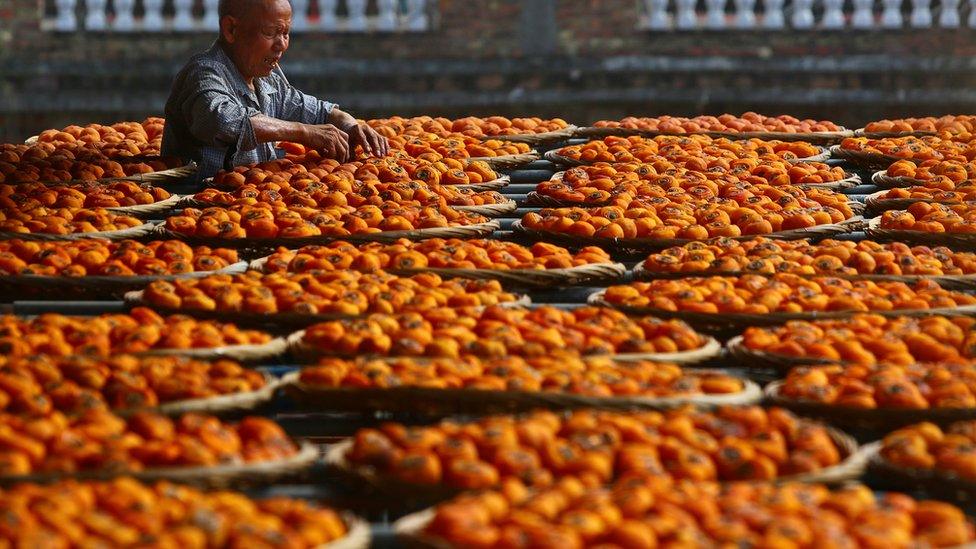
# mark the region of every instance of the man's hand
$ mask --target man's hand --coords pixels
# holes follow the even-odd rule
[[[343,163],[350,159],[350,153],[352,149],[350,145],[351,139],[350,135],[331,124],[325,124],[321,125],[305,125],[305,138],[302,143],[308,147],[323,151],[327,156]]]
[[[357,145],[362,147],[365,154],[380,157],[386,156],[389,151],[389,146],[387,138],[378,134],[375,130],[366,124],[357,122],[353,124],[347,125],[344,129],[348,136],[349,149],[353,154]]]

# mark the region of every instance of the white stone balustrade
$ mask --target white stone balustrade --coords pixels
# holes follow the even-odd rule
[[[58,32],[91,31],[96,32],[199,32],[216,31],[219,25],[217,9],[219,0],[96,0],[53,0],[53,14],[48,13],[42,21],[42,29]],[[437,0],[311,0],[291,0],[294,9],[292,32],[421,32],[431,29],[430,9],[435,9]]]
[[[760,30],[841,31],[852,29],[862,31],[879,31],[901,29],[957,28],[964,27],[976,29],[976,0],[862,0],[786,0],[706,0],[699,6],[696,0],[642,0],[637,2],[639,12],[638,28],[654,31],[725,31]]]

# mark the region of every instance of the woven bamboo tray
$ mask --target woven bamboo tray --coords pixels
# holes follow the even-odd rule
[[[177,314],[190,316],[195,318],[234,323],[243,326],[269,326],[280,328],[296,329],[318,323],[330,321],[367,317],[370,313],[359,315],[331,314],[324,313],[318,314],[310,314],[286,312],[270,313],[257,313],[242,311],[225,311],[184,308],[175,309],[156,305],[143,300],[143,289],[126,293],[123,299],[128,307],[148,307],[163,315]],[[531,304],[531,299],[526,295],[521,295],[514,301],[500,303],[504,306],[526,306]]]
[[[90,480],[100,480],[125,476],[146,482],[153,482],[163,480],[212,487],[226,487],[242,483],[250,485],[271,482],[282,477],[303,471],[319,460],[321,451],[315,446],[307,442],[301,444],[296,455],[284,459],[264,462],[220,465],[205,467],[169,467],[149,469],[141,471],[87,471],[72,473],[44,473],[24,475],[0,476],[0,485],[9,486],[20,483],[48,483],[63,479]]]
[[[172,349],[154,349],[134,354],[138,356],[180,356],[205,360],[215,360],[223,358],[227,358],[242,362],[257,362],[270,359],[279,356],[288,350],[288,341],[279,337],[262,344],[252,344],[234,345],[210,348]]]
[[[558,165],[571,167],[595,164],[603,161],[588,162],[567,157],[559,154],[557,150],[551,150],[544,153],[543,158],[553,163]],[[830,150],[823,149],[817,154],[813,156],[788,160],[791,162],[822,162],[830,159],[832,154]]]
[[[844,149],[837,145],[833,145],[829,150],[831,158],[844,160],[854,165],[865,168],[871,168],[884,169],[902,158],[889,155],[871,153],[860,151],[855,151]]]
[[[443,186],[455,189],[464,189],[478,192],[494,190],[500,190],[506,187],[510,184],[510,176],[506,175],[500,175],[498,178],[480,183],[475,183],[452,185],[443,185]]]
[[[189,236],[167,230],[161,226],[155,233],[158,238],[177,239],[193,245],[204,245],[214,247],[234,247],[238,248],[275,249],[280,246],[295,247],[326,244],[339,240],[354,242],[394,242],[399,239],[422,240],[433,238],[456,238],[465,239],[486,237],[501,227],[497,220],[490,220],[482,223],[460,226],[430,228],[405,231],[390,231],[339,236],[331,235],[320,235],[296,238],[250,238],[228,239]]]
[[[578,128],[573,125],[569,125],[565,128],[547,132],[524,134],[489,136],[487,135],[479,137],[482,141],[495,140],[511,142],[524,143],[534,146],[541,145],[563,141],[572,138]]]
[[[660,362],[669,362],[687,366],[716,357],[722,352],[722,346],[715,338],[707,337],[701,348],[671,353],[626,353],[606,355],[600,355],[622,362],[628,362],[646,360]],[[330,353],[306,344],[303,340],[305,333],[304,329],[287,336],[288,347],[294,358],[305,363],[313,363],[323,357],[356,358],[364,357],[364,355],[344,355],[337,353]]]
[[[436,516],[436,508],[432,507],[406,515],[395,521],[392,526],[398,543],[410,549],[461,549],[443,538],[427,535],[424,531]],[[976,543],[968,543],[963,545],[952,547],[946,549],[976,549]],[[968,501],[969,498],[957,498],[958,501]]]
[[[173,195],[166,199],[150,204],[146,204],[131,206],[106,208],[108,211],[120,214],[131,215],[136,217],[149,216],[160,214],[167,213],[179,207],[183,197],[178,195]]]
[[[503,155],[492,157],[475,157],[467,159],[469,162],[480,161],[487,163],[493,170],[512,170],[540,159],[539,153],[535,150],[525,153],[509,155]]]
[[[854,130],[854,137],[863,137],[871,139],[896,138],[905,137],[918,137],[935,136],[939,134],[937,132],[927,131],[894,132],[893,131],[885,132],[874,132],[868,131],[863,128]]]
[[[642,316],[652,316],[660,318],[683,320],[694,327],[704,329],[718,329],[723,331],[731,329],[743,329],[753,326],[772,326],[784,324],[790,321],[807,321],[849,318],[858,314],[865,314],[865,311],[815,311],[791,313],[773,312],[766,314],[724,313],[704,313],[685,311],[669,311],[651,308],[622,306],[606,302],[603,297],[607,290],[603,289],[591,294],[587,300],[590,305],[613,308],[629,315]],[[951,308],[911,309],[884,311],[869,311],[869,313],[888,317],[907,316],[912,317],[937,315],[976,316],[976,304]]]
[[[179,167],[142,174],[135,174],[123,177],[105,178],[94,180],[43,181],[36,182],[41,184],[50,185],[67,186],[97,183],[110,183],[122,181],[130,181],[144,183],[163,183],[179,181],[194,175],[198,169],[197,163],[191,161],[190,163]],[[140,159],[151,160],[155,157],[128,157],[130,158],[113,159],[117,161],[121,160],[126,162]]]
[[[123,297],[125,292],[144,287],[153,281],[162,280],[175,280],[201,278],[215,274],[237,274],[245,272],[248,266],[247,262],[240,261],[222,269],[171,275],[107,276],[88,276],[80,277],[29,275],[0,275],[0,296],[20,294],[21,298],[35,294],[42,294],[44,298],[53,299],[65,296],[94,298],[99,297]]]
[[[732,140],[760,139],[766,141],[797,141],[825,145],[839,142],[844,139],[855,135],[855,131],[845,129],[837,131],[821,132],[775,132],[771,131],[759,132],[704,131],[689,133],[679,133],[625,128],[593,127],[578,128],[575,137],[598,138],[610,136],[619,136],[623,137],[637,135],[644,137],[705,135],[714,138],[726,138]]]
[[[750,380],[743,380],[743,391],[734,394],[708,395],[682,395],[670,397],[594,397],[556,391],[498,391],[475,389],[439,389],[410,386],[386,388],[325,387],[301,383],[300,372],[292,372],[282,379],[287,394],[307,408],[318,409],[360,411],[408,412],[429,414],[494,413],[512,413],[540,408],[551,409],[590,408],[609,409],[665,409],[689,405],[707,408],[719,406],[756,404],[763,396],[760,387]],[[708,373],[705,369],[695,373]]]
[[[976,274],[960,275],[907,275],[863,274],[851,275],[845,274],[798,274],[805,278],[813,278],[823,276],[855,281],[860,280],[868,280],[876,282],[902,282],[908,284],[913,284],[923,281],[932,281],[936,282],[945,289],[962,290],[976,290]],[[738,271],[710,271],[688,272],[654,272],[646,270],[641,261],[631,270],[633,281],[646,281],[660,279],[679,279],[693,277],[722,276],[734,277],[748,275],[754,275],[772,277],[780,273],[758,273]]]
[[[928,181],[924,180],[901,176],[896,177],[888,176],[886,170],[880,170],[873,173],[871,177],[871,182],[881,188],[886,189],[910,187],[918,186],[923,187],[927,186]]]
[[[361,480],[391,496],[426,494],[431,498],[447,499],[463,491],[444,485],[424,485],[404,482],[376,471],[373,467],[352,465],[345,457],[353,443],[350,439],[330,446],[326,450],[324,459],[326,464],[345,475]],[[811,473],[781,477],[772,481],[776,483],[793,482],[839,484],[859,477],[864,471],[872,453],[871,446],[860,447],[852,437],[834,428],[826,427],[830,436],[839,449],[843,459],[841,463]]]
[[[868,220],[865,232],[869,238],[885,241],[897,241],[912,245],[946,246],[956,251],[971,251],[976,250],[976,233],[939,233],[919,231],[884,229],[880,228],[881,218],[878,217]]]
[[[265,373],[266,386],[253,391],[241,392],[211,397],[176,401],[161,404],[155,407],[131,409],[113,410],[116,414],[124,417],[142,411],[148,411],[171,416],[181,415],[187,413],[203,413],[217,415],[223,415],[251,411],[272,400],[277,390],[284,386],[284,380]]]
[[[318,546],[316,549],[366,549],[371,546],[372,536],[370,525],[368,522],[350,513],[342,513],[341,516],[347,528],[347,533],[343,537],[323,545]]]
[[[833,361],[816,357],[796,357],[753,350],[749,349],[744,345],[742,336],[736,336],[727,341],[726,346],[729,353],[738,363],[747,367],[773,369],[784,373],[795,366],[808,365],[843,364],[843,361]]]
[[[568,286],[602,282],[610,282],[618,280],[626,274],[625,265],[618,263],[599,263],[561,269],[512,269],[508,270],[486,269],[460,269],[450,268],[382,269],[387,272],[401,276],[409,276],[425,273],[432,273],[445,278],[461,278],[483,280],[498,280],[508,287],[533,288]],[[264,272],[269,255],[250,262],[249,270]]]
[[[934,469],[911,468],[895,465],[881,455],[879,446],[869,460],[869,472],[888,483],[892,483],[900,487],[910,487],[923,491],[931,496],[958,502],[970,503],[976,500],[976,480],[965,478],[949,471]],[[976,545],[971,543],[964,547],[971,548]]]
[[[956,421],[976,419],[976,408],[891,409],[863,409],[825,404],[819,402],[788,397],[782,394],[783,381],[774,381],[764,388],[765,399],[771,404],[789,409],[800,415],[817,418],[830,423],[853,429],[889,432],[908,425],[925,421],[944,426]]]
[[[51,242],[84,240],[91,239],[100,239],[113,241],[129,239],[135,239],[155,233],[157,225],[151,222],[122,230],[65,234],[29,233],[21,233],[0,231],[0,240],[10,240],[14,239]]]
[[[512,224],[512,230],[534,239],[572,247],[580,247],[590,245],[598,246],[608,251],[631,252],[654,251],[686,244],[694,241],[685,239],[664,239],[642,238],[628,239],[589,237],[579,237],[567,234],[529,229],[522,226],[521,219]],[[809,238],[825,238],[858,230],[864,221],[861,217],[856,216],[841,223],[823,225],[802,229],[782,231],[761,235],[746,235],[732,238],[736,240],[749,240],[760,236],[774,239],[791,240]]]
[[[517,202],[508,198],[506,201],[492,204],[474,205],[448,205],[454,210],[478,214],[487,217],[499,217],[513,212],[517,210],[518,206]],[[201,209],[211,207],[223,207],[225,205],[199,200],[191,196],[183,198],[175,208],[181,209],[186,208],[196,208]],[[448,187],[453,188],[463,187],[460,185]]]
[[[455,210],[478,214],[489,218],[500,217],[515,212],[518,207],[518,203],[514,200],[509,199],[503,202],[491,204],[464,206],[450,206]]]
[[[549,207],[597,207],[610,205],[610,202],[573,202],[561,200],[541,194],[536,191],[532,191],[527,194],[527,204]],[[833,182],[818,184],[805,184],[795,185],[803,188],[809,187],[821,189],[842,190],[850,188],[862,184],[862,181],[859,175],[845,172],[846,177],[841,180]],[[565,178],[566,171],[558,171],[548,180],[560,182]]]
[[[922,198],[909,198],[887,199],[881,197],[890,191],[883,190],[868,195],[865,199],[865,205],[868,211],[875,213],[880,213],[890,210],[905,210],[914,203],[920,202],[924,202],[936,204],[950,205],[967,203],[965,201],[951,200],[947,201]]]

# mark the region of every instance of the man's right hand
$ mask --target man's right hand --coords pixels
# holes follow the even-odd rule
[[[342,163],[346,162],[349,158],[349,138],[347,134],[332,124],[324,124],[322,125],[305,125],[305,131],[306,135],[303,144],[307,147],[321,150],[326,156],[334,159]]]

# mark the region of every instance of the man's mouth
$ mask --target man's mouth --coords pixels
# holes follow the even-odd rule
[[[268,57],[264,60],[267,65],[271,68],[273,69],[278,66],[281,57],[279,56],[271,56],[273,57]]]

